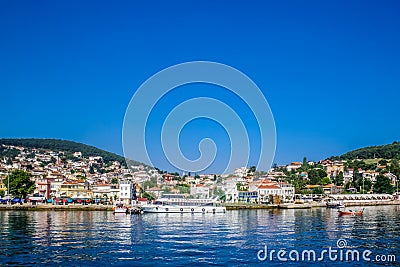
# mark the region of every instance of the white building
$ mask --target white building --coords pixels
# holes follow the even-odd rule
[[[234,173],[236,177],[237,176],[239,177],[243,177],[247,176],[247,174],[249,170],[249,169],[245,167],[243,167],[235,169]]]
[[[362,174],[363,179],[367,179],[373,182],[376,182],[376,178],[379,174],[378,172],[374,171],[364,171]]]
[[[123,202],[128,205],[132,203],[131,202],[133,194],[133,187],[132,183],[128,183],[124,182],[119,184],[119,198],[121,202]]]
[[[196,185],[191,185],[190,191],[190,195],[200,198],[209,198],[210,196],[210,188],[206,186],[199,184],[194,184]]]
[[[105,198],[110,199],[111,193],[111,186],[110,184],[106,184],[100,183],[102,184],[97,184],[92,187],[93,196],[97,198]]]
[[[291,202],[294,200],[295,190],[294,186],[286,182],[279,182],[268,180],[263,180],[265,181],[250,184],[249,187],[249,191],[257,191],[258,193],[258,201],[261,202],[269,202],[272,196],[280,196],[281,200],[285,202]]]
[[[289,171],[296,170],[302,166],[302,163],[300,162],[292,162],[292,163],[286,166],[287,171]]]
[[[222,187],[222,189],[225,193],[226,198],[226,202],[231,202],[233,203],[238,201],[238,193],[239,193],[237,189],[237,179],[235,178],[230,178],[226,179],[224,184]]]

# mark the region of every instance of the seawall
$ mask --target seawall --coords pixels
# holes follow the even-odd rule
[[[61,205],[43,204],[35,205],[27,204],[19,205],[21,204],[6,205],[2,204],[4,205],[0,205],[0,211],[3,210],[24,210],[37,211],[44,210],[65,211],[71,211],[75,210],[86,211],[112,211],[112,206],[110,205]]]

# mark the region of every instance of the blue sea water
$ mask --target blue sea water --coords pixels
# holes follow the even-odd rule
[[[382,206],[380,207],[366,207],[363,217],[339,217],[335,209],[318,208],[299,210],[251,210],[229,211],[225,214],[157,214],[129,215],[100,211],[0,211],[0,266],[9,266],[177,266],[275,266],[280,265],[305,266],[311,263],[317,266],[400,266],[400,206]],[[316,251],[318,259],[322,250],[337,249],[337,260],[332,260],[326,254],[321,261],[306,258],[293,261],[288,258],[289,252],[294,250],[300,252],[311,250]],[[360,251],[370,250],[369,261],[361,260],[347,260],[339,258],[341,249],[344,254],[349,249]],[[390,262],[376,262],[376,256],[388,257],[393,254],[397,259]],[[276,257],[279,250],[285,251],[286,263]],[[263,261],[266,247],[268,256]],[[277,252],[269,257],[272,250]]]

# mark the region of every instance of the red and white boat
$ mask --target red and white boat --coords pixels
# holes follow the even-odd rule
[[[119,213],[126,213],[124,214],[128,213],[128,208],[123,205],[124,204],[119,203],[117,205],[116,203],[116,207],[115,205],[112,209],[114,213],[114,214]]]
[[[359,211],[354,211],[350,210],[346,211],[341,211],[339,210],[338,212],[339,216],[361,216],[363,215],[363,211],[365,210]]]

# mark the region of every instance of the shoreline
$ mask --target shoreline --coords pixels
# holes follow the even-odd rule
[[[112,211],[112,205],[59,205],[45,204],[35,205],[25,204],[21,205],[15,204],[13,205],[0,205],[0,211],[5,210],[17,210],[40,211],[44,210],[63,211]],[[226,203],[222,205],[228,210],[241,210],[264,209],[306,209],[322,207],[326,207],[325,203],[315,202],[299,204],[290,203],[282,204],[260,204],[238,203]],[[346,202],[346,207],[355,206],[377,206],[396,205],[400,205],[400,200],[395,200],[393,201],[385,201],[363,202]]]
[[[321,207],[326,207],[326,203],[314,202],[299,204],[290,203],[282,204],[251,204],[233,203],[225,204],[226,209],[229,210],[252,209],[307,209]],[[400,200],[393,200],[391,201],[373,201],[345,202],[346,207],[357,206],[377,206],[396,205],[400,205]]]
[[[0,211],[5,210],[20,210],[39,211],[43,210],[64,211],[112,211],[112,205],[62,205],[42,204],[36,205],[24,204],[22,205],[16,204],[12,205],[0,205]]]

